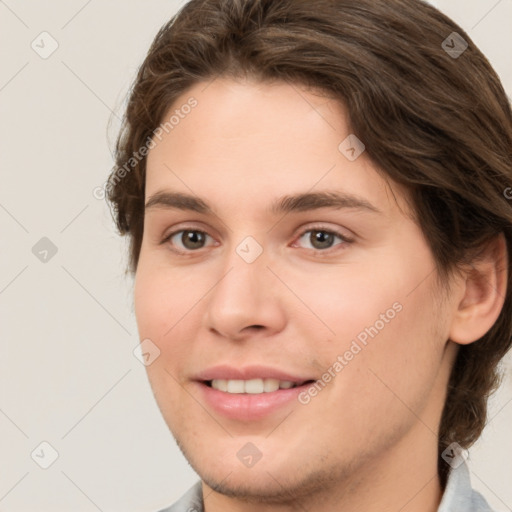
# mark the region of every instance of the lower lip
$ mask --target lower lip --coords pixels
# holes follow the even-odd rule
[[[197,382],[206,403],[213,409],[220,414],[229,418],[242,421],[252,421],[264,418],[281,409],[294,401],[298,401],[298,395],[304,390],[310,387],[311,383],[306,384],[288,389],[281,389],[272,392],[255,394],[239,393],[229,393],[217,390],[201,382]]]

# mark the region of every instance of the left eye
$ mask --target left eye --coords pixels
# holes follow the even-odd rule
[[[338,238],[343,243],[349,243],[351,240],[339,233],[330,230],[319,228],[314,229],[309,229],[301,234],[299,240],[305,239],[312,245],[309,248],[316,250],[323,250],[331,248],[335,239]]]

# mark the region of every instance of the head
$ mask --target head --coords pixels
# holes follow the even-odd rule
[[[162,355],[146,368],[160,411],[192,466],[211,487],[256,498],[329,484],[421,441],[421,455],[442,452],[452,441],[469,448],[485,427],[487,398],[499,383],[498,363],[512,343],[512,203],[507,192],[512,183],[512,115],[508,99],[494,70],[463,29],[431,6],[418,0],[337,0],[313,2],[298,0],[192,0],[159,31],[136,77],[129,99],[107,192],[120,233],[130,238],[130,272],[135,276],[135,311],[141,339],[151,339]],[[268,366],[317,384],[303,389],[297,400],[251,421],[221,415],[204,400],[205,370],[221,364],[244,368],[252,364]],[[469,44],[457,59],[443,50],[442,42],[455,31]],[[262,457],[252,468],[240,463],[246,449]],[[443,482],[449,467],[439,458],[439,475]],[[269,475],[282,475],[278,485]]]

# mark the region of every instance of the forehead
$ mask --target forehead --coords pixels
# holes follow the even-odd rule
[[[213,81],[197,83],[178,98],[169,109],[162,122],[159,137],[152,137],[156,145],[148,152],[146,184],[146,199],[163,190],[171,190],[210,198],[209,204],[238,201],[238,208],[266,199],[268,203],[272,197],[322,190],[334,190],[364,197],[384,212],[397,207],[393,195],[401,202],[401,209],[407,209],[404,200],[405,191],[393,183],[393,193],[364,151],[353,161],[344,154],[350,144],[358,143],[351,131],[343,104],[317,90],[306,89],[298,84],[239,81],[219,78]],[[165,127],[165,122],[172,118],[173,122]],[[268,210],[268,204],[260,205]]]

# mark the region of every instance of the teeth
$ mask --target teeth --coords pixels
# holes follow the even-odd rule
[[[212,388],[225,392],[236,394],[244,393],[251,394],[260,394],[260,393],[277,391],[279,389],[289,389],[298,385],[290,381],[278,381],[280,380],[270,378],[266,379],[257,379],[243,380],[235,380],[215,379],[211,381]]]
[[[230,393],[244,393],[244,381],[242,380],[228,380],[227,383],[227,392]]]
[[[245,384],[244,388],[242,392],[245,391],[245,393],[256,394],[263,393],[264,391],[264,381],[261,379],[250,379],[252,380],[243,381],[239,381],[243,384]]]
[[[279,389],[279,380],[275,379],[265,379],[263,380],[264,388],[264,392],[271,392],[275,391]]]

